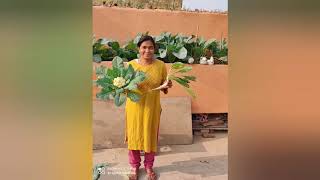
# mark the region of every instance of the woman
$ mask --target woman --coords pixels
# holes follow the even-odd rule
[[[158,87],[166,81],[167,73],[165,63],[154,58],[155,46],[155,40],[150,36],[145,35],[141,37],[138,43],[140,58],[129,62],[135,70],[142,71],[146,74],[146,78],[143,82],[139,84],[137,92],[142,96],[139,102],[133,102],[128,97],[126,104],[126,142],[128,143],[129,157],[129,162],[131,166],[131,174],[129,175],[129,179],[138,179],[138,176],[140,164],[140,151],[144,151],[144,165],[149,180],[153,180],[156,179],[156,175],[153,170],[153,165],[155,154],[157,150],[158,134],[161,110],[160,101],[160,91],[158,90],[150,90]],[[170,80],[167,86],[160,90],[166,94],[168,93],[168,88],[172,88],[172,83]]]

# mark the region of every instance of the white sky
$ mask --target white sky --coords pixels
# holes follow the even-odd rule
[[[228,0],[183,0],[182,3],[182,8],[184,9],[188,9],[192,10],[197,9],[212,10],[227,11],[228,9]]]

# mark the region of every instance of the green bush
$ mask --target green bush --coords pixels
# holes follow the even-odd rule
[[[228,50],[227,43],[226,39],[217,40],[213,39],[206,40],[202,37],[196,37],[193,35],[189,36],[185,36],[181,34],[172,34],[169,32],[164,32],[157,36],[153,36],[156,42],[156,46],[155,57],[167,63],[172,63],[177,62],[188,63],[189,58],[193,58],[194,60],[193,64],[198,64],[201,57],[213,58],[215,64],[228,64],[227,58],[228,54]],[[129,61],[138,58],[139,54],[137,44],[142,35],[146,35],[150,32],[146,32],[144,33],[138,33],[133,39],[128,41],[128,43],[121,47],[117,41],[111,40],[104,38],[99,39],[93,42],[93,60],[96,62],[107,61],[111,61],[114,57],[119,56],[125,61]]]

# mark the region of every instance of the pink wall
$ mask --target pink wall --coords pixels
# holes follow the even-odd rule
[[[97,38],[104,37],[119,41],[121,43],[125,43],[128,39],[132,39],[137,33],[149,31],[151,35],[158,35],[162,32],[166,31],[174,33],[181,33],[185,35],[197,34],[207,39],[213,38],[220,39],[221,36],[227,38],[228,32],[228,18],[227,14],[209,13],[201,13],[180,11],[157,10],[128,8],[106,7],[102,7],[93,7],[93,32]]]

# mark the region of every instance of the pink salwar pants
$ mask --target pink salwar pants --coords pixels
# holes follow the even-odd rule
[[[129,158],[129,162],[132,168],[139,168],[140,166],[141,159],[140,156],[140,150],[129,150],[129,154],[128,152]],[[155,157],[155,153],[153,152],[148,152],[150,153],[145,152],[144,157],[144,165],[146,169],[152,168],[153,166],[154,161]]]

